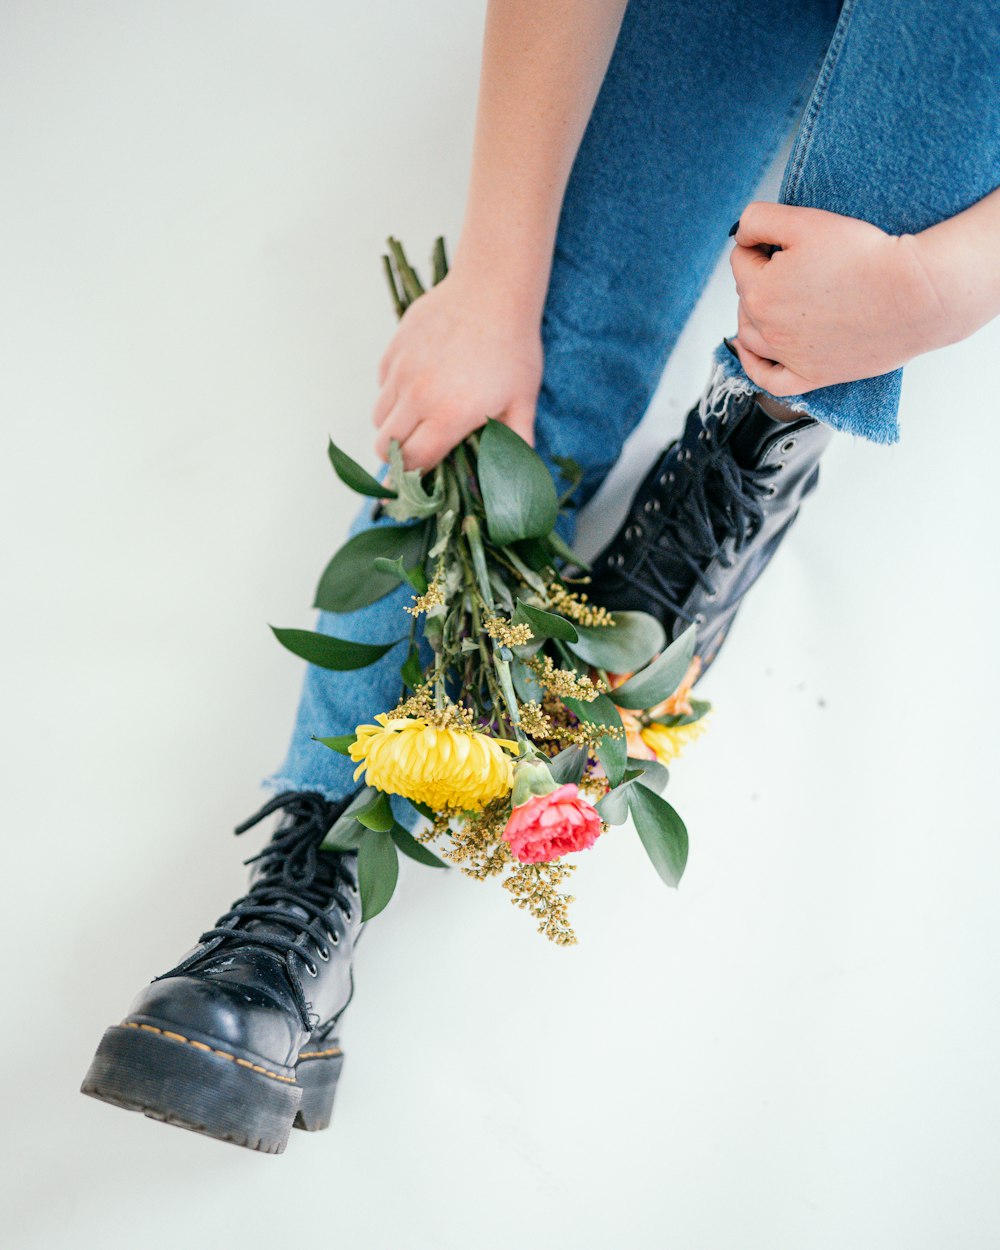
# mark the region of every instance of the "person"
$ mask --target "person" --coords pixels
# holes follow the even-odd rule
[[[584,471],[574,507],[592,497],[646,409],[670,352],[729,236],[739,304],[736,333],[718,346],[706,392],[637,490],[627,517],[594,564],[594,597],[613,607],[638,607],[658,614],[671,638],[693,620],[706,666],[714,658],[738,608],[817,482],[820,456],[837,430],[886,444],[896,440],[901,367],[914,357],[967,336],[1000,312],[1000,8],[994,0],[728,0],[602,0],[489,0],[468,203],[450,273],[406,312],[380,361],[374,419],[379,456],[397,439],[407,466],[429,469],[491,414],[534,442],[546,462],[570,455]],[[287,760],[268,782],[275,796],[246,826],[274,812],[283,817],[256,867],[251,887],[181,961],[140,993],[122,1024],[107,1031],[82,1088],[89,1094],[241,1145],[272,1152],[283,1150],[292,1123],[310,1130],[327,1125],[342,1060],[337,1028],[352,989],[352,953],[361,926],[353,854],[320,851],[319,842],[354,790],[350,762],[314,744],[311,736],[344,734],[397,701],[400,657],[395,649],[361,675],[309,668]],[[347,638],[390,642],[408,593],[404,589],[361,611],[320,621],[319,628]],[[753,201],[754,189],[798,119],[777,205]],[[354,530],[378,523],[366,509]]]

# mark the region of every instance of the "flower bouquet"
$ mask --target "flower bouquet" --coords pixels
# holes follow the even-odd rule
[[[630,819],[654,866],[667,885],[677,886],[685,867],[689,844],[684,822],[661,793],[669,777],[665,766],[702,730],[709,705],[690,695],[699,670],[693,627],[669,645],[659,621],[641,612],[612,612],[588,599],[586,565],[559,536],[556,518],[581,478],[577,465],[559,460],[562,492],[535,450],[505,425],[491,418],[430,472],[405,471],[398,445],[391,448],[389,479],[382,484],[331,442],[328,455],[339,478],[354,491],[379,500],[384,522],[354,536],[335,554],[320,579],[315,606],[335,613],[363,607],[406,582],[412,590],[407,632],[396,642],[377,646],[298,629],[275,629],[281,644],[313,664],[333,670],[363,668],[406,640],[398,704],[343,737],[316,737],[316,741],[353,759],[362,787],[325,838],[326,849],[356,850],[364,919],[384,909],[396,886],[399,851],[428,866],[456,865],[473,879],[499,878],[517,905],[533,915],[541,932],[559,944],[575,943],[564,886],[575,865],[566,858],[592,847],[604,833]],[[384,267],[399,316],[425,290],[397,240],[390,239]],[[425,818],[414,836],[396,819],[389,796],[403,796]],[[440,281],[448,269],[441,238],[433,251],[433,281]]]

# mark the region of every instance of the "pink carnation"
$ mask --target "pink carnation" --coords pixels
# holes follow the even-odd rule
[[[514,808],[503,835],[516,859],[526,863],[549,862],[569,853],[583,850],[592,846],[601,831],[600,817],[593,805],[580,796],[576,784],[565,784],[545,795],[533,797]]]

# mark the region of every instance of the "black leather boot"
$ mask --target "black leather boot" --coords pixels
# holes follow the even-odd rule
[[[265,849],[247,863],[256,863],[249,890],[175,967],[141,990],[124,1021],[106,1031],[81,1089],[84,1093],[160,1120],[267,1153],[281,1153],[293,1125],[312,1131],[327,1127],[343,1058],[334,1029],[353,992],[352,955],[361,924],[354,852],[324,852],[318,846],[347,803],[334,804],[315,793],[286,792],[274,798],[235,832],[242,833],[273,812],[284,812],[282,821]]]
[[[716,656],[745,594],[765,568],[796,517],[801,501],[818,484],[818,460],[832,437],[832,428],[806,416],[786,423],[773,419],[748,395],[729,395],[705,415],[705,402],[689,412],[682,437],[667,448],[641,484],[616,535],[593,562],[591,598],[611,608],[641,610],[659,617],[670,641],[694,621],[704,672]]]

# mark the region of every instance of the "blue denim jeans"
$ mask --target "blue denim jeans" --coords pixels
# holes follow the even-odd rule
[[[968,207],[1000,184],[1000,31],[996,0],[708,0],[631,0],[610,65],[572,171],[561,214],[542,328],[546,364],[537,413],[536,442],[542,457],[572,456],[585,471],[576,502],[583,504],[601,484],[648,406],[666,361],[728,239],[726,235],[799,118],[780,199],[864,219],[892,233],[917,232]],[[352,789],[352,763],[311,740],[311,735],[341,735],[399,701],[401,647],[360,672],[339,673],[308,667],[289,753],[268,787],[318,790],[335,799]],[[785,401],[843,431],[884,443],[896,441],[900,372],[825,388]],[[409,590],[402,589],[365,609],[338,617],[321,613],[317,629],[370,643],[400,637]],[[719,393],[757,390],[728,350],[720,344],[710,385]],[[366,506],[352,532],[373,523]]]

